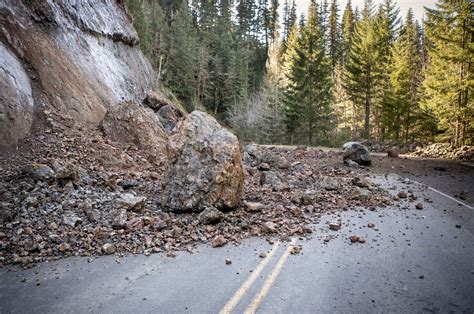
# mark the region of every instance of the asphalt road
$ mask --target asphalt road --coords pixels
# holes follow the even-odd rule
[[[472,313],[474,308],[474,209],[471,204],[462,205],[419,184],[404,184],[398,176],[377,176],[374,180],[394,195],[400,190],[411,190],[419,197],[416,202],[403,201],[389,208],[372,211],[364,209],[324,215],[311,239],[294,239],[294,246],[302,246],[302,251],[295,255],[290,254],[290,243],[276,243],[271,245],[261,238],[248,239],[240,247],[230,246],[214,249],[202,244],[194,254],[180,253],[173,259],[160,254],[149,256],[126,256],[118,262],[114,256],[95,258],[71,258],[50,263],[43,263],[32,269],[24,270],[15,265],[0,269],[0,313],[219,313],[223,308],[235,313],[298,313],[439,312]],[[329,230],[328,223],[339,219],[343,225],[340,231]],[[363,236],[367,242],[351,244],[347,238],[351,235]],[[414,205],[419,202],[423,203],[423,210],[416,210]],[[260,252],[268,252],[266,259],[259,257]],[[327,243],[322,240],[329,236],[333,238]],[[368,223],[373,223],[375,228],[367,228]],[[226,266],[226,259],[233,261]]]

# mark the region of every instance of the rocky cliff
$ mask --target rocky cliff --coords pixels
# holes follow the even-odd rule
[[[106,0],[99,1],[93,0],[0,0],[0,85],[2,92],[0,96],[0,146],[14,146],[27,135],[33,125],[56,122],[61,122],[73,127],[96,126],[101,122],[107,110],[123,101],[143,99],[147,91],[154,87],[154,73],[138,47],[138,35],[131,25],[131,18],[127,13],[122,1]]]

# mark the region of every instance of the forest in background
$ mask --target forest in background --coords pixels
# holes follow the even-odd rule
[[[370,0],[366,0],[362,8],[352,7],[350,0],[344,8],[340,8],[335,0],[312,1],[306,15],[297,16],[294,0],[127,0],[127,7],[134,19],[134,25],[140,37],[140,46],[157,72],[159,84],[170,89],[188,111],[196,109],[210,112],[226,125],[232,127],[241,140],[252,140],[261,143],[285,144],[336,145],[350,139],[366,139],[402,144],[437,141],[445,141],[457,146],[474,145],[474,106],[472,98],[473,84],[472,66],[474,53],[474,4],[469,0],[439,0],[435,9],[425,8],[425,21],[416,21],[411,10],[402,18],[395,1],[387,0],[377,6]]]

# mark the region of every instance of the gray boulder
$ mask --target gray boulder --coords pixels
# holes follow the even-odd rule
[[[372,162],[370,161],[369,151],[365,146],[358,142],[348,142],[343,145],[343,160],[346,165],[351,161],[358,163],[360,165],[366,166],[370,166]]]
[[[176,131],[171,137],[170,143],[174,145],[174,157],[165,177],[164,188],[161,199],[161,203],[165,209],[176,212],[201,211],[207,207],[213,206],[219,209],[230,209],[236,206],[240,201],[244,179],[244,175],[238,141],[235,135],[223,128],[219,124],[212,116],[200,111],[194,111],[176,126]]]

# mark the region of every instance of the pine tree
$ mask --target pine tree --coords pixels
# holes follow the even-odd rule
[[[382,37],[378,31],[373,14],[373,5],[370,0],[366,0],[361,18],[356,24],[352,41],[349,58],[346,65],[345,80],[345,85],[351,99],[357,107],[363,107],[364,113],[364,138],[369,140],[371,133],[370,120],[373,106],[380,102],[377,87],[381,81],[383,69],[383,46]]]
[[[308,13],[308,19],[305,25],[301,30],[301,36],[296,38],[295,48],[287,48],[292,55],[288,56],[289,66],[287,77],[288,84],[286,90],[286,108],[287,122],[297,122],[289,126],[293,136],[300,134],[307,140],[305,142],[311,145],[315,143],[315,138],[318,138],[319,144],[331,128],[330,96],[331,88],[331,71],[330,60],[327,58],[324,45],[324,38],[321,15],[315,2],[311,2]]]
[[[168,86],[185,105],[188,110],[192,110],[194,102],[196,80],[195,77],[196,61],[194,53],[197,46],[196,37],[193,26],[192,17],[186,2],[182,2],[181,6],[175,14],[171,23],[171,39],[169,53],[169,62],[166,77],[166,81]]]
[[[279,143],[284,143],[286,132],[284,121],[284,111],[282,93],[282,75],[280,59],[281,43],[277,29],[274,35],[275,40],[272,44],[269,50],[266,67],[266,73],[262,88],[263,107],[262,113],[263,115],[261,129],[263,142],[272,144]]]
[[[334,69],[339,61],[340,57],[341,32],[339,22],[339,15],[338,11],[337,0],[332,0],[330,7],[329,20],[329,37],[328,35],[329,42],[328,47],[329,45],[329,55],[331,60],[332,68]]]
[[[459,146],[469,143],[473,144],[474,132],[474,103],[472,95],[473,89],[473,72],[472,68],[474,57],[474,19],[472,14],[474,7],[472,1],[466,0],[451,1],[445,0],[440,0],[434,9],[426,9],[428,18],[426,22],[427,28],[427,34],[431,45],[428,52],[429,58],[429,64],[425,72],[423,107],[431,112],[437,119],[441,130],[446,130],[452,145]]]
[[[389,128],[394,137],[398,141],[402,136],[407,143],[414,123],[419,115],[419,87],[421,80],[421,51],[420,34],[414,19],[413,13],[410,8],[407,14],[402,30],[392,49],[392,53],[393,59],[390,68],[390,76],[391,94],[388,109],[385,113],[385,118],[389,123]]]
[[[342,20],[342,30],[341,49],[341,53],[342,63],[345,64],[347,60],[350,50],[351,39],[353,34],[355,22],[354,19],[354,15],[351,4],[351,1],[349,0],[346,5],[343,15]]]
[[[380,44],[379,50],[381,51],[379,62],[382,69],[390,69],[392,62],[392,53],[394,41],[398,33],[400,19],[398,15],[399,14],[399,10],[393,0],[385,0],[382,5],[379,6],[378,12],[375,18],[374,28],[379,38]],[[381,71],[381,78],[379,81],[374,92],[380,97],[381,102],[373,106],[373,133],[381,140],[385,139],[387,130],[384,121],[387,117],[383,117],[383,111],[388,112],[387,108],[392,106],[391,101],[392,93],[390,83],[390,71]]]

